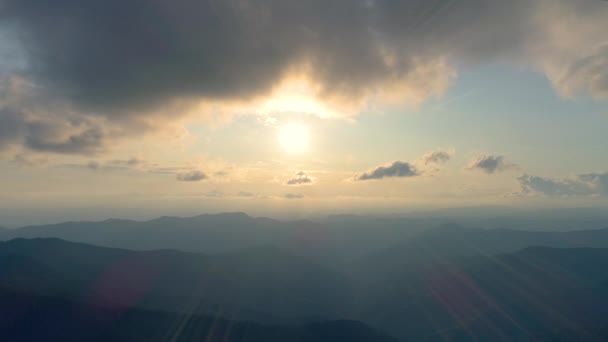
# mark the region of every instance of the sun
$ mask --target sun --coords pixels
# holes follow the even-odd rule
[[[279,142],[281,146],[286,152],[291,153],[301,153],[307,151],[310,140],[310,135],[307,127],[299,123],[293,122],[284,125],[280,128],[279,135]]]

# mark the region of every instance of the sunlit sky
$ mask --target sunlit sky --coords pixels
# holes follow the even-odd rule
[[[0,208],[5,212],[63,211],[72,215],[97,208],[106,215],[119,208],[154,214],[176,214],[240,210],[255,214],[329,212],[395,212],[417,208],[478,206],[555,207],[607,206],[608,198],[608,2],[599,0],[479,1],[321,1],[299,2],[253,1],[151,1],[144,9],[139,1],[112,0],[88,5],[69,0],[55,2],[8,0],[0,4]]]

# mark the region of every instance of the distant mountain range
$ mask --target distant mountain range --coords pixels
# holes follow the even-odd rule
[[[412,219],[344,215],[331,217],[326,222],[298,221],[283,222],[266,218],[254,218],[242,213],[226,213],[213,215],[203,215],[187,218],[165,217],[143,222],[113,219],[99,222],[68,222],[54,225],[32,226],[8,230],[0,230],[0,239],[50,237],[102,246],[138,250],[174,249],[191,252],[214,254],[224,253],[262,246],[273,246],[280,249],[289,250],[291,254],[331,265],[351,262],[375,254],[408,252],[427,245],[440,253],[457,254],[489,254],[513,252],[528,246],[569,247],[608,247],[608,229],[566,232],[544,231],[523,231],[515,229],[466,229],[458,225],[429,226],[429,222]]]
[[[236,252],[212,255],[171,250],[139,251],[100,247],[54,239],[18,239],[0,243],[0,292],[13,293],[59,301],[55,310],[52,304],[42,317],[56,311],[59,318],[66,315],[63,302],[74,303],[105,312],[134,312],[134,318],[118,328],[117,333],[151,324],[155,333],[174,333],[166,322],[179,322],[195,329],[185,317],[194,317],[194,322],[205,322],[206,317],[220,317],[229,321],[256,322],[254,326],[284,327],[288,332],[306,335],[311,323],[333,321],[360,321],[373,328],[361,328],[371,333],[382,331],[401,340],[480,340],[507,341],[532,339],[600,341],[608,338],[608,248],[580,248],[588,234],[596,234],[595,245],[604,232],[556,235],[548,243],[577,245],[577,248],[523,247],[518,251],[502,253],[530,240],[496,244],[512,235],[507,231],[496,231],[501,240],[486,231],[470,230],[457,227],[444,227],[435,231],[422,234],[402,244],[343,265],[338,269],[331,269],[273,246],[258,246]],[[342,334],[351,327],[338,324],[337,328],[330,324],[327,333]],[[144,318],[140,313],[145,316],[152,312],[165,318]],[[450,236],[457,231],[463,239]],[[9,330],[24,324],[14,323]],[[22,326],[19,334],[28,334]],[[539,237],[535,233],[520,235]],[[66,323],[75,318],[67,315]]]
[[[98,222],[69,222],[51,225],[25,227],[0,232],[0,240],[8,240],[18,238],[50,237],[103,246],[139,250],[174,249],[191,252],[214,253],[225,253],[265,245],[286,249],[297,255],[305,256],[320,261],[345,260],[363,256],[373,251],[381,249],[397,241],[409,238],[424,228],[414,225],[404,225],[404,221],[399,219],[382,219],[376,222],[375,229],[369,229],[370,225],[366,222],[345,225],[340,222],[336,222],[330,225],[306,221],[297,221],[283,222],[266,218],[254,218],[242,213],[227,213],[214,215],[202,215],[188,218],[164,217],[144,222],[114,219]]]

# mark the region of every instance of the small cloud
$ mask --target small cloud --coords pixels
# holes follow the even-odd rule
[[[282,196],[286,199],[300,199],[304,198],[304,195],[300,194],[289,193]]]
[[[236,194],[238,198],[239,197],[244,197],[246,198],[255,197],[255,194],[250,192],[242,191],[241,191]]]
[[[125,160],[121,160],[119,159],[110,161],[109,164],[117,166],[130,167],[135,167],[147,163],[143,160],[135,157],[133,157]]]
[[[608,195],[608,172],[604,173],[598,173],[580,174],[573,178],[561,179],[553,179],[529,175],[524,175],[517,178],[524,194],[536,193],[551,197],[572,196],[597,195],[604,196]]]
[[[208,178],[206,174],[199,170],[190,170],[192,171],[182,172],[177,174],[176,177],[177,181],[191,182],[204,180]]]
[[[208,192],[204,195],[207,197],[218,198],[224,197],[224,193],[221,191],[217,190],[213,190]]]
[[[155,174],[183,174],[187,173],[191,171],[191,169],[186,167],[182,167],[164,166],[155,165],[146,170],[150,173]]]
[[[422,161],[425,165],[434,164],[441,164],[445,163],[451,159],[452,153],[445,151],[431,151],[433,152],[428,152],[421,157]]]
[[[385,178],[398,177],[402,178],[406,177],[410,177],[419,176],[420,174],[413,165],[407,162],[396,161],[390,165],[386,166],[380,166],[366,173],[359,175],[355,179],[359,181],[370,180],[377,180]]]
[[[114,160],[103,162],[92,160],[86,163],[70,164],[63,164],[59,167],[64,167],[78,169],[86,169],[96,171],[114,171],[137,170],[136,165],[144,163],[144,161],[132,159],[127,160]]]
[[[89,161],[86,165],[86,167],[92,170],[98,170],[101,166],[99,162],[95,161]]]
[[[46,165],[49,161],[45,158],[36,159],[28,157],[28,156],[22,153],[14,156],[13,160],[13,164],[14,163],[21,167],[36,167]]]
[[[467,169],[473,170],[478,169],[483,171],[488,174],[492,174],[498,172],[510,169],[516,168],[516,164],[506,163],[504,156],[498,155],[499,156],[489,155],[480,155],[474,159],[468,164]]]
[[[299,171],[294,177],[288,180],[286,184],[289,185],[304,185],[311,184],[313,183],[313,179],[307,175],[304,171]]]

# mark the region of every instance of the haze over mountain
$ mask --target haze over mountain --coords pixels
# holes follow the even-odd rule
[[[432,340],[450,337],[460,340],[496,338],[500,340],[526,339],[530,338],[600,340],[606,336],[605,321],[608,305],[608,249],[579,248],[557,249],[546,247],[525,247],[527,241],[532,244],[541,242],[578,245],[607,243],[605,231],[560,233],[539,233],[515,232],[520,239],[513,245],[491,245],[505,239],[505,231],[468,230],[456,227],[442,227],[379,253],[330,269],[274,247],[265,246],[224,254],[209,255],[171,250],[135,251],[98,247],[52,239],[18,239],[0,243],[0,287],[8,291],[65,299],[114,310],[136,308],[181,314],[193,314],[290,326],[328,320],[359,320],[402,340],[425,338]],[[455,232],[487,249],[480,249],[446,233],[446,228]],[[497,232],[500,239],[488,238],[486,233]],[[504,255],[505,249],[516,249],[521,246],[521,250]]]
[[[347,340],[357,342],[392,342],[396,340],[370,328],[362,323],[353,321],[331,321],[289,326],[285,325],[274,326],[228,320],[221,318],[196,314],[183,314],[134,309],[112,309],[55,298],[26,295],[19,293],[0,291],[0,299],[3,304],[0,308],[0,339],[8,341],[104,341],[165,341],[169,338],[173,341],[248,342],[280,342],[287,341],[302,342]],[[30,322],[45,322],[31,330]]]
[[[608,0],[0,0],[0,342],[91,341],[307,341],[608,341]]]
[[[333,265],[337,262],[346,262],[377,253],[387,253],[391,250],[400,251],[416,250],[422,245],[446,254],[495,254],[515,251],[527,246],[580,247],[608,247],[608,229],[601,229],[561,232],[540,230],[533,232],[509,229],[493,229],[467,228],[454,224],[438,224],[446,219],[429,219],[370,216],[334,216],[320,222],[306,221],[281,221],[265,218],[254,218],[242,213],[225,213],[184,218],[176,217],[163,217],[148,221],[138,221],[113,219],[97,222],[68,222],[54,225],[36,226],[0,231],[0,240],[7,240],[20,237],[24,238],[51,237],[103,246],[139,250],[168,249],[206,253],[225,253],[264,245],[289,250],[292,254]],[[593,220],[593,226],[605,228],[608,220]]]

